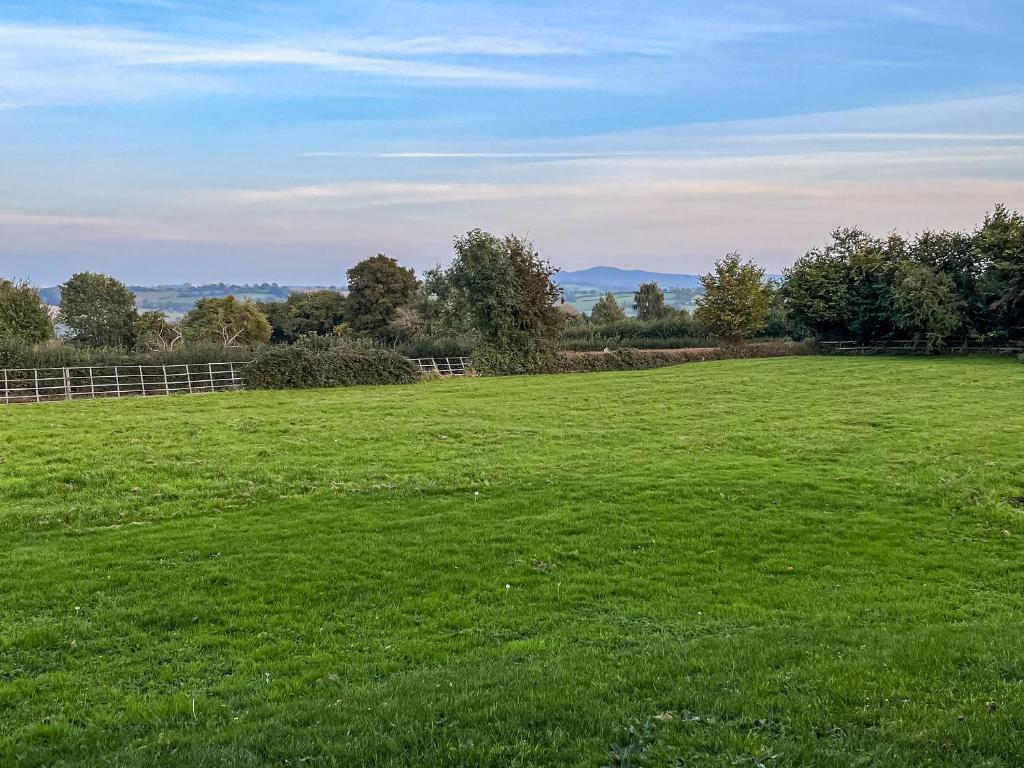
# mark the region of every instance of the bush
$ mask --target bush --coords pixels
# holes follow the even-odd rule
[[[276,346],[265,349],[243,372],[243,382],[247,388],[260,389],[313,388],[379,384],[406,384],[418,381],[418,371],[408,360],[394,351],[356,345],[298,343],[291,346]]]
[[[718,348],[661,350],[639,349],[622,349],[606,353],[600,352],[563,352],[544,373],[570,373],[635,370],[657,368],[691,362],[699,362],[732,358],[761,358],[813,354],[813,344],[804,342],[777,341],[744,345],[730,349]]]
[[[450,338],[442,337],[438,338],[426,336],[415,338],[396,347],[396,351],[410,358],[424,358],[469,357],[474,347],[473,340],[464,338]]]

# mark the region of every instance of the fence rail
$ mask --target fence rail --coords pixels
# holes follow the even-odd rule
[[[112,397],[165,395],[177,393],[200,393],[242,388],[241,372],[244,362],[166,365],[136,365],[82,366],[36,369],[5,369],[0,372],[0,403],[7,404]]]
[[[0,404],[35,403],[96,398],[206,393],[244,388],[241,374],[247,362],[226,362],[165,365],[122,365],[29,369],[0,369]],[[470,367],[468,357],[451,358],[410,358],[421,373],[433,373],[443,376],[465,376]]]
[[[926,342],[914,340],[893,340],[869,342],[862,342],[853,340],[819,342],[820,347],[825,351],[835,354],[870,354],[886,352],[903,352],[911,354],[926,352],[927,348]],[[971,344],[968,340],[946,341],[945,351],[956,353],[975,353],[979,352],[1002,355],[1009,355],[1024,352],[1024,342],[1010,342],[1005,345],[983,345]]]
[[[452,357],[450,358],[409,358],[411,362],[416,366],[421,373],[432,373],[444,376],[465,376],[470,366],[469,358],[463,357]]]

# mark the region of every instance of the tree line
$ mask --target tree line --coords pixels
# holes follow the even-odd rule
[[[199,343],[233,347],[295,342],[310,335],[350,339],[383,346],[436,345],[450,339],[472,352],[478,366],[498,373],[539,369],[560,348],[565,327],[580,323],[594,328],[673,321],[685,327],[688,336],[705,333],[730,346],[755,334],[871,342],[910,337],[933,351],[960,340],[995,344],[1024,338],[1024,216],[1000,205],[972,232],[947,231],[877,237],[855,228],[837,229],[826,246],[811,249],[787,270],[780,285],[766,279],[764,269],[735,253],[725,255],[701,281],[703,289],[693,315],[666,305],[663,291],[654,283],[642,284],[634,295],[635,319],[628,319],[612,293],[600,298],[589,316],[564,312],[561,290],[552,279],[557,270],[526,239],[474,230],[454,239],[454,257],[448,268],[436,267],[419,276],[383,253],[363,260],[347,271],[348,294],[329,289],[293,294],[282,301],[258,303],[233,297],[201,297],[179,323],[171,323],[160,311],[138,312],[132,290],[110,276],[79,272],[62,285],[58,321],[71,345],[144,350],[172,350]],[[54,340],[54,324],[35,289],[22,282],[0,279],[0,341],[37,344]]]

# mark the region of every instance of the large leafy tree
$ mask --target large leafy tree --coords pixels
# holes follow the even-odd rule
[[[953,278],[929,265],[911,262],[906,262],[901,269],[901,274],[892,293],[892,314],[896,327],[900,330],[911,335],[913,339],[924,343],[929,351],[937,350],[944,345],[948,337],[962,325],[961,312],[961,302]]]
[[[894,328],[890,308],[892,291],[902,262],[908,258],[906,242],[894,235],[885,240],[874,238],[858,228],[835,229],[830,243],[823,248],[811,250],[786,271],[782,292],[786,310],[795,322],[813,330],[819,337],[830,338],[853,336],[863,340],[883,338],[891,334]]]
[[[293,293],[284,302],[264,302],[259,305],[271,325],[272,331],[271,341],[276,343],[293,342],[302,336],[310,334],[321,335],[332,335],[346,322],[347,298],[339,292],[325,289],[303,293]]]
[[[41,302],[38,290],[24,282],[16,282],[0,278],[0,341],[7,340],[33,344],[52,338],[54,334],[52,322],[47,309]]]
[[[601,324],[606,324],[625,319],[625,312],[612,293],[608,292],[603,296],[598,299],[593,308],[591,314],[591,319],[594,323]]]
[[[108,346],[130,347],[134,345],[137,316],[134,294],[122,283],[114,278],[103,274],[85,272],[73,275],[61,288],[60,320],[69,330],[70,338],[83,345],[97,347]]]
[[[399,307],[406,306],[414,301],[419,285],[413,269],[401,267],[394,259],[381,253],[373,257],[365,259],[348,270],[348,298],[347,317],[352,330],[380,336],[385,334]]]
[[[638,289],[634,294],[634,309],[639,320],[645,321],[662,319],[669,313],[669,309],[666,305],[663,291],[653,282],[640,284]]]
[[[712,333],[731,344],[739,343],[764,325],[772,304],[774,292],[772,285],[765,282],[765,271],[752,262],[741,260],[739,253],[731,253],[716,262],[714,271],[700,278],[705,292],[697,298],[697,319],[704,323]]]
[[[531,243],[514,235],[501,238],[477,229],[455,240],[455,257],[444,278],[450,306],[464,309],[470,326],[478,333],[481,344],[475,356],[478,365],[494,372],[524,372],[541,367],[556,351],[564,325],[564,317],[556,307],[562,291],[551,279],[557,270],[538,255]]]
[[[1024,215],[1008,209],[1002,205],[997,205],[995,211],[987,216],[974,238],[977,257],[987,268],[983,279],[992,321],[1004,334],[1017,338],[1024,336]]]
[[[250,301],[239,301],[232,295],[222,298],[201,298],[182,320],[182,330],[187,341],[195,342],[215,343],[225,347],[257,345],[267,342],[272,334],[270,324],[258,305]]]
[[[964,337],[983,334],[988,330],[990,323],[988,308],[982,288],[981,280],[985,267],[975,247],[973,234],[953,231],[925,231],[917,236],[910,245],[910,257],[914,262],[931,268],[939,274],[948,276],[952,281],[960,307],[959,325],[952,331]]]

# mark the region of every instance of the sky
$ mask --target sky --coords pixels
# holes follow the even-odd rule
[[[82,270],[108,272],[131,284],[271,281],[289,285],[342,284],[348,266],[381,251],[419,269],[450,260],[452,238],[472,228],[529,235],[543,256],[564,269],[606,265],[684,273],[704,273],[726,252],[737,251],[777,273],[839,226],[857,225],[878,233],[974,227],[997,202],[1024,209],[1024,4],[1018,0],[781,0],[777,2],[696,2],[689,0],[511,0],[507,2],[135,0],[5,0],[0,5],[0,274],[50,286]]]

